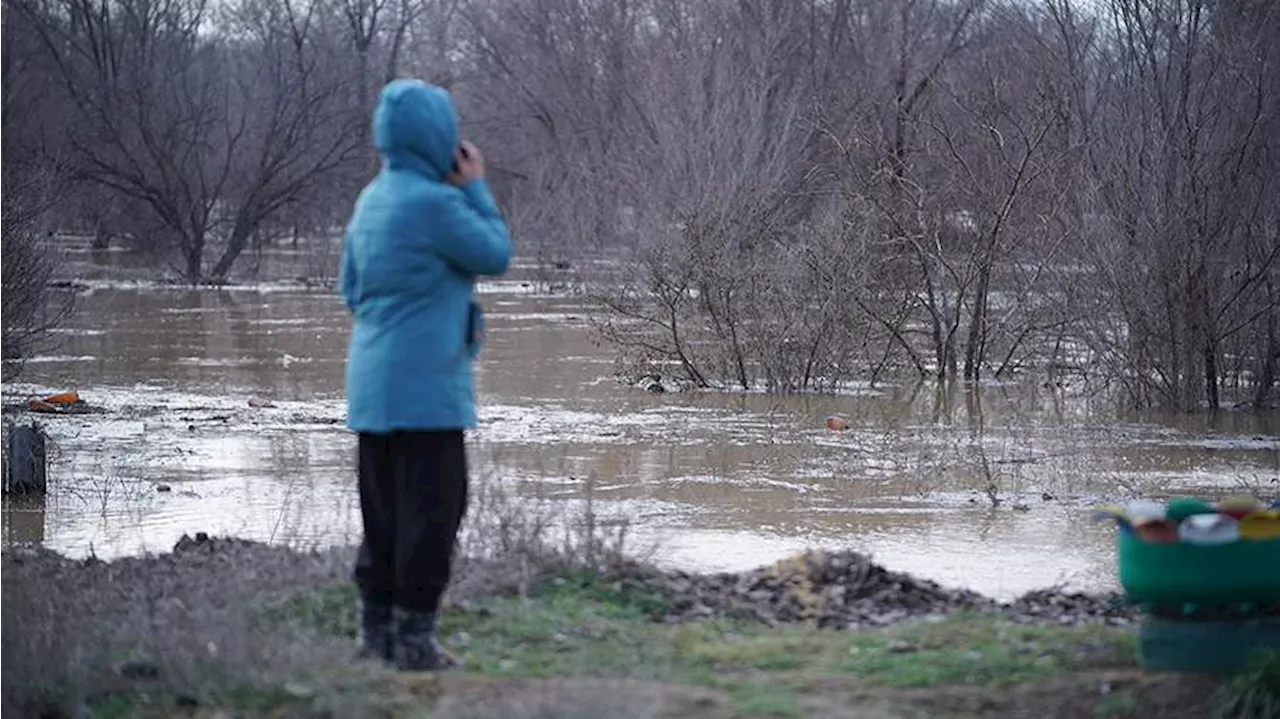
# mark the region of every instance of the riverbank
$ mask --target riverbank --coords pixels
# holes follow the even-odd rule
[[[242,540],[185,537],[169,554],[112,561],[72,560],[41,549],[12,549],[3,555],[4,708],[18,716],[455,717],[1009,717],[1210,717],[1215,687],[1206,680],[1146,674],[1136,669],[1129,611],[1112,598],[1041,591],[1006,604],[885,570],[856,553],[813,553],[744,573],[709,575],[664,571],[637,562],[602,559],[594,569],[557,555],[505,563],[460,561],[441,635],[466,661],[465,669],[438,676],[407,676],[351,659],[354,593],[347,578],[351,549],[304,552]]]

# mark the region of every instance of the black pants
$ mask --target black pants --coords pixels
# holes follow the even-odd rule
[[[463,431],[406,431],[387,434],[360,434],[359,441],[358,475],[364,533],[353,576],[365,600],[373,604],[393,605],[414,611],[435,612],[449,580],[457,532],[466,510],[468,473]]]

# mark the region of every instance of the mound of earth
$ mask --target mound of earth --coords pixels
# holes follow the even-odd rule
[[[660,569],[637,563],[623,563],[608,572],[616,590],[660,596],[654,619],[674,622],[720,617],[760,621],[768,624],[802,622],[840,629],[889,625],[908,618],[964,611],[1000,613],[1022,622],[1061,625],[1092,623],[1125,624],[1133,620],[1136,612],[1117,596],[1102,596],[1046,590],[1033,591],[1009,603],[1002,603],[969,590],[944,588],[937,583],[886,569],[864,555],[850,551],[833,552],[811,551],[779,561],[772,565],[740,573],[697,574]]]
[[[999,614],[1018,622],[1067,626],[1092,623],[1123,625],[1136,620],[1137,610],[1115,595],[1094,595],[1047,589],[1030,592],[1006,604],[968,590],[950,588],[878,565],[865,555],[850,551],[810,551],[747,572],[702,574],[660,568],[629,560],[615,562],[600,575],[615,591],[656,598],[649,613],[653,620],[669,623],[715,618],[730,618],[770,624],[805,623],[825,628],[844,629],[890,625],[907,619],[963,611]],[[213,537],[200,533],[180,538],[170,554],[122,558],[108,564],[93,559],[74,561],[44,549],[6,550],[6,564],[23,564],[39,573],[102,569],[117,575],[135,571],[152,577],[195,571],[212,580],[221,575],[248,577],[345,578],[349,549],[307,553],[235,538]],[[511,573],[499,566],[487,570],[484,562],[467,562],[450,594],[453,602],[509,590]],[[543,572],[544,579],[563,582],[560,564],[552,559]]]

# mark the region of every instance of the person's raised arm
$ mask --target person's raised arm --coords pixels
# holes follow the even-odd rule
[[[446,260],[463,272],[473,275],[499,275],[505,272],[509,264],[512,251],[510,234],[484,179],[483,157],[477,148],[469,143],[463,143],[456,156],[456,169],[447,180],[462,192],[450,195],[441,209],[437,250]]]

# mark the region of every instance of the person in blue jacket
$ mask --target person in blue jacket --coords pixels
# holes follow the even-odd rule
[[[476,147],[459,139],[455,106],[445,90],[420,81],[401,79],[384,86],[372,119],[373,142],[383,158],[380,171],[359,196],[344,236],[339,281],[341,293],[354,318],[346,370],[348,428],[358,434],[358,479],[364,536],[353,573],[359,592],[359,656],[384,659],[405,670],[438,670],[456,662],[434,638],[440,598],[449,581],[456,535],[466,509],[468,476],[464,431],[476,425],[472,364],[480,348],[484,318],[473,296],[476,277],[504,274],[512,252],[508,231],[484,179],[484,160]]]

